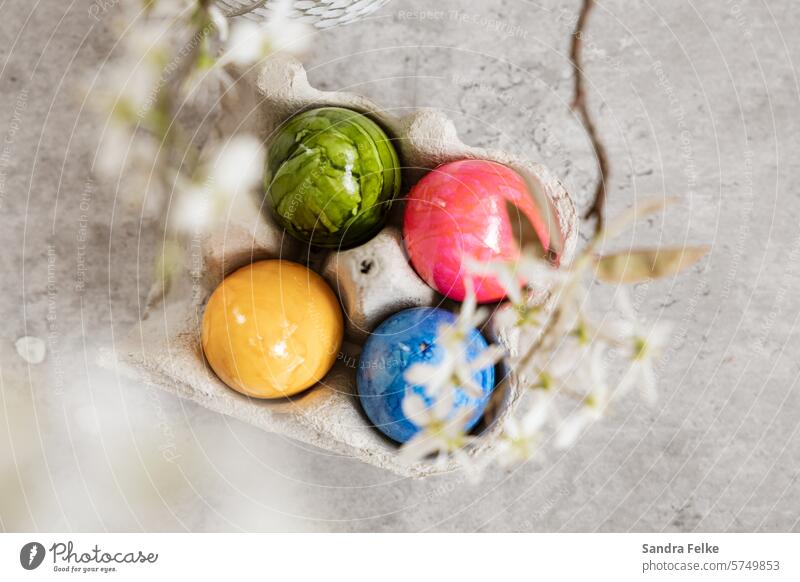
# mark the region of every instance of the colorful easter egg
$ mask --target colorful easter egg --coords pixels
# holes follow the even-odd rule
[[[445,353],[444,348],[436,342],[440,326],[454,323],[456,317],[453,313],[439,308],[418,307],[404,310],[395,314],[380,324],[368,339],[361,354],[357,376],[357,385],[360,401],[367,415],[376,428],[395,441],[406,442],[421,429],[406,417],[401,406],[407,389],[424,397],[426,403],[433,404],[432,400],[426,396],[424,387],[409,385],[404,376],[405,370],[417,363],[440,363]],[[487,405],[494,386],[494,368],[489,366],[475,373],[474,380],[483,390],[482,398],[474,398],[461,389],[457,389],[453,410],[466,406],[473,407],[475,411],[466,428],[472,428],[479,420]],[[469,332],[466,344],[466,360],[471,361],[487,348],[487,343],[478,331],[474,329]]]
[[[390,139],[378,125],[363,114],[337,107],[324,107],[304,112],[290,119],[279,131],[269,145],[266,176],[266,197],[278,222],[293,236],[307,243],[330,248],[353,246],[366,241],[379,231],[386,219],[393,200],[399,192],[401,180],[399,159]]]
[[[515,171],[499,163],[481,160],[464,160],[441,165],[425,175],[411,190],[404,216],[404,235],[407,252],[416,271],[429,285],[448,297],[460,301],[465,297],[466,257],[483,262],[498,261],[502,262],[518,260],[520,249],[514,232],[523,223],[529,223],[538,235],[544,249],[548,249],[550,243],[544,221],[531,197],[524,179]],[[471,276],[478,302],[501,301],[505,296],[505,290],[493,276]]]
[[[227,276],[212,294],[205,309],[202,328],[202,345],[207,362],[221,380],[240,393],[257,398],[280,398],[298,393],[320,381],[336,361],[343,335],[343,318],[339,303],[334,293],[321,277],[304,266],[283,260],[267,260],[248,265]]]

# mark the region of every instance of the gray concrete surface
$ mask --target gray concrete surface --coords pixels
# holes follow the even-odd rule
[[[114,41],[107,18],[91,19],[86,1],[36,3],[6,0],[0,25],[0,191],[2,291],[0,309],[0,529],[9,530],[620,531],[800,531],[798,347],[800,176],[797,60],[800,55],[800,14],[791,0],[599,2],[586,35],[589,98],[613,164],[610,211],[627,209],[635,198],[668,193],[684,200],[666,218],[644,221],[619,244],[709,243],[711,257],[685,277],[638,289],[647,317],[673,319],[677,332],[659,373],[662,398],[653,410],[630,403],[587,433],[573,449],[509,471],[495,471],[476,485],[457,475],[419,481],[402,480],[353,460],[329,456],[116,377],[94,365],[98,350],[113,345],[140,316],[159,233],[108,190],[91,181],[88,171],[96,146],[91,118],[82,110],[76,82],[93,76]],[[578,0],[485,0],[481,2],[395,0],[368,21],[319,33],[308,63],[312,80],[322,88],[347,88],[396,108],[435,106],[448,111],[469,143],[512,149],[550,164],[584,205],[595,175],[589,144],[569,108],[572,72],[566,55]],[[47,356],[43,364],[29,365],[18,356],[13,342],[26,334],[47,340]]]

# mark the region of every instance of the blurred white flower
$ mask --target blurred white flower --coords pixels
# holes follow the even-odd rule
[[[477,307],[477,301],[472,280],[469,278],[465,278],[465,297],[462,303],[457,320],[453,326],[449,326],[448,333],[452,335],[453,341],[462,341],[470,332],[484,321],[488,315],[488,310]]]
[[[213,219],[212,206],[213,193],[206,185],[195,185],[177,193],[175,206],[172,212],[171,226],[177,231],[191,235],[202,231],[207,228]]]
[[[232,63],[244,67],[253,65],[266,58],[271,54],[278,51],[296,54],[304,52],[309,47],[311,36],[311,29],[305,24],[296,19],[289,17],[288,2],[279,2],[273,10],[271,18],[262,24],[247,20],[238,20],[231,27],[225,52],[221,59],[222,64]]]
[[[531,388],[551,391],[555,393],[563,392],[569,394],[573,392],[570,386],[576,371],[584,357],[585,352],[573,353],[568,349],[562,348],[554,350],[540,350],[531,361],[529,368],[518,370],[531,379],[530,384]]]
[[[226,51],[220,62],[226,63],[230,62],[242,66],[249,66],[267,57],[270,53],[270,46],[265,36],[265,30],[264,26],[249,20],[241,20],[233,24],[227,44]]]
[[[648,328],[636,317],[627,289],[620,288],[616,297],[616,303],[624,318],[623,320],[616,322],[607,328],[613,337],[620,345],[623,356],[630,360],[630,364],[616,390],[617,394],[624,394],[634,387],[638,388],[646,404],[654,405],[658,397],[654,367],[654,361],[658,359],[670,339],[672,324],[668,322],[657,322]]]
[[[413,386],[422,386],[426,394],[432,397],[436,397],[446,390],[450,390],[454,388],[455,383],[454,374],[454,365],[455,359],[449,351],[445,350],[440,361],[436,363],[416,363],[409,367],[404,373],[404,378],[407,383]]]
[[[464,263],[468,272],[480,277],[494,277],[506,293],[508,300],[517,305],[526,305],[528,300],[525,291],[527,287],[552,290],[564,284],[568,277],[568,271],[555,268],[545,261],[534,257],[532,253],[523,252],[517,261],[495,261],[485,262],[472,258],[467,258]]]
[[[462,344],[458,346],[442,346],[443,352],[442,358],[437,363],[417,363],[409,367],[404,374],[404,378],[409,385],[422,386],[428,395],[434,397],[456,388],[461,388],[470,396],[474,398],[482,398],[484,394],[483,388],[475,380],[474,375],[488,367],[493,365],[502,358],[504,351],[499,346],[491,345],[485,349],[470,362],[466,357],[466,346]]]
[[[563,286],[577,273],[571,269],[566,267],[557,268],[546,261],[535,257],[532,251],[527,254],[524,251],[516,265],[516,271],[525,286],[535,286],[552,290]]]
[[[420,428],[420,431],[401,447],[399,461],[407,465],[436,453],[439,461],[443,461],[449,453],[463,466],[468,468],[471,460],[463,449],[475,439],[465,434],[464,428],[475,411],[467,406],[454,410],[453,391],[446,391],[430,406],[420,394],[408,391],[402,402],[402,407],[405,417]]]
[[[208,16],[217,31],[218,38],[223,42],[227,41],[229,33],[229,23],[227,18],[216,4],[213,4],[208,7]]]
[[[508,299],[514,304],[520,304],[524,302],[523,291],[524,284],[519,277],[517,270],[516,263],[495,261],[485,262],[468,256],[464,261],[464,265],[468,273],[476,276],[485,277],[491,277],[495,279],[505,292]]]
[[[139,23],[144,24],[145,20],[140,14],[136,21],[126,28],[121,39],[124,49],[129,52],[131,56],[135,55],[140,62],[163,62],[170,49],[170,42],[174,37],[176,30],[171,30],[172,20],[180,14],[180,10],[173,10],[169,15],[162,18],[146,18],[146,25],[139,25]]]
[[[307,24],[291,16],[292,0],[272,0],[272,8],[271,17],[266,23],[266,34],[272,45],[273,50],[298,54],[305,52],[310,46],[313,29]]]
[[[474,376],[482,370],[497,363],[503,356],[505,352],[499,345],[489,345],[470,361],[468,357],[468,344],[471,332],[486,318],[487,312],[483,309],[477,309],[477,305],[472,287],[468,280],[467,287],[467,295],[456,320],[453,324],[440,326],[437,335],[436,344],[442,352],[442,358],[436,363],[418,363],[409,367],[404,374],[405,380],[410,384],[424,387],[426,394],[433,397],[439,395],[445,390],[450,390],[456,387],[464,389],[467,394],[474,398],[482,398],[484,394],[483,387],[476,382]]]
[[[452,392],[447,392],[440,397],[433,399],[433,404],[429,404],[427,400],[420,394],[413,391],[407,390],[402,401],[401,406],[404,416],[419,428],[424,428],[433,424],[447,420],[451,415],[454,403],[454,398]]]
[[[136,178],[137,184],[143,184],[154,171],[161,145],[153,136],[145,132],[137,132],[127,125],[111,121],[102,136],[98,148],[94,167],[101,175],[107,178],[118,179],[123,170],[130,169],[131,174]],[[136,192],[137,196],[142,197],[144,192]]]
[[[498,462],[505,467],[529,459],[534,453],[541,438],[541,432],[551,414],[552,396],[543,390],[535,390],[532,394],[533,403],[522,419],[512,417],[507,419],[503,428],[503,433],[497,448]]]
[[[610,403],[611,392],[607,380],[607,369],[604,360],[604,352],[598,348],[593,348],[586,366],[580,367],[578,383],[588,392],[582,401],[580,408],[563,421],[558,428],[555,443],[556,448],[566,448],[572,445],[588,425],[600,419],[605,413]]]
[[[228,197],[233,197],[258,185],[263,177],[266,152],[263,143],[254,136],[249,134],[237,134],[222,146],[210,168],[209,175],[214,190]]]
[[[217,216],[223,216],[232,200],[238,195],[249,192],[260,183],[265,161],[265,149],[258,139],[248,134],[238,134],[232,138],[217,153],[213,161],[208,165],[202,182],[177,183],[174,194],[174,206],[171,211],[170,226],[180,233],[191,234],[206,230],[214,221]]]
[[[158,97],[159,85],[162,73],[160,68],[151,63],[140,63],[130,67],[121,68],[111,73],[111,85],[120,89],[117,94],[109,97],[115,99],[112,108],[112,115],[119,121],[134,125],[145,117],[154,105]]]
[[[111,122],[108,126],[100,139],[100,143],[97,150],[94,168],[103,176],[111,178],[117,177],[123,168],[128,151],[132,147],[133,133],[129,126]]]

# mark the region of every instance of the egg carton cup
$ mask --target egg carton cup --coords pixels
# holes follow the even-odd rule
[[[398,446],[371,426],[357,399],[356,374],[363,333],[349,333],[335,366],[319,384],[296,396],[282,400],[258,400],[239,394],[219,380],[204,360],[200,341],[203,310],[208,297],[225,275],[255,260],[279,257],[304,263],[324,274],[341,297],[346,309],[361,309],[367,312],[346,314],[346,319],[373,322],[406,306],[442,303],[442,297],[430,293],[409,265],[397,227],[392,225],[374,240],[346,252],[317,251],[294,241],[277,226],[255,198],[233,203],[221,228],[193,241],[189,250],[194,268],[174,284],[164,301],[152,308],[113,354],[107,354],[104,363],[145,383],[223,414],[343,457],[351,457],[406,477],[422,477],[455,469],[453,462],[436,463],[425,460],[406,465],[398,460]],[[301,111],[320,106],[339,106],[365,113],[382,125],[393,139],[403,164],[403,197],[425,171],[447,162],[465,159],[493,160],[525,173],[550,202],[558,218],[562,239],[561,264],[572,261],[578,236],[578,220],[575,208],[563,184],[542,165],[499,151],[469,147],[459,140],[453,123],[439,111],[424,109],[399,118],[366,98],[349,93],[320,91],[310,86],[303,67],[288,57],[272,57],[256,74],[241,76],[236,101],[222,103],[217,126],[256,133],[266,141],[284,121]],[[518,379],[511,369],[497,387],[484,418],[478,443],[467,452],[479,462],[489,458],[498,441],[503,421],[513,412],[521,393]],[[484,331],[513,351],[519,348],[508,343],[517,336],[490,324]],[[362,261],[365,256],[378,267],[367,269],[347,268],[349,256]],[[382,291],[385,301],[359,301],[352,293]],[[214,150],[224,132],[213,132],[203,150]],[[398,225],[403,203],[398,203],[389,221]]]

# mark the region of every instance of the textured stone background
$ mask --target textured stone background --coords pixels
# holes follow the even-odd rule
[[[631,403],[587,433],[573,450],[471,483],[457,475],[420,481],[401,480],[353,460],[327,455],[121,379],[94,365],[99,350],[117,341],[140,316],[157,239],[153,226],[90,180],[88,171],[97,143],[74,81],[92,77],[114,42],[107,17],[90,18],[88,2],[6,1],[0,23],[0,190],[2,293],[0,305],[0,528],[7,530],[306,530],[585,531],[800,530],[800,456],[797,330],[800,237],[798,80],[793,59],[800,59],[800,15],[791,1],[603,0],[593,14],[585,41],[589,99],[612,160],[611,212],[630,207],[635,197],[677,195],[684,201],[667,216],[641,223],[619,243],[712,244],[711,257],[685,277],[636,290],[648,317],[674,320],[677,332],[660,372],[661,400],[653,410]],[[569,107],[572,73],[566,54],[579,1],[486,0],[479,2],[396,0],[368,21],[319,33],[308,64],[312,81],[322,88],[359,91],[392,108],[434,106],[448,110],[468,143],[512,149],[551,165],[584,204],[595,175],[591,150]],[[14,341],[25,334],[45,338],[49,350],[44,364],[29,366],[15,352]]]

